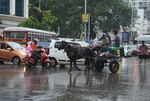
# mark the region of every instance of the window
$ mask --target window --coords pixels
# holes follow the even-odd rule
[[[31,40],[32,40],[32,34],[33,36],[32,32],[29,32],[28,34],[28,38],[26,39]]]
[[[16,0],[16,5],[15,9],[16,11],[15,12],[16,16],[24,16],[24,0]]]
[[[9,14],[9,12],[10,6],[9,8],[10,1],[8,0],[0,0],[0,14]]]
[[[0,49],[4,49],[11,48],[8,44],[4,43],[0,43]]]
[[[80,44],[71,42],[67,42],[69,46],[70,45],[72,46],[75,47],[73,46],[77,47],[81,47],[81,45]],[[60,47],[62,43],[63,42],[56,42],[55,44],[55,48],[60,48]]]
[[[62,43],[63,42],[56,42],[55,44],[55,48],[60,48],[60,47]]]
[[[10,32],[12,33],[7,33],[6,35],[6,39],[21,39],[21,40],[25,38],[25,33],[23,32]]]

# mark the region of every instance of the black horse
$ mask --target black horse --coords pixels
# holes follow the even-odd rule
[[[72,71],[72,65],[74,62],[74,66],[77,70],[81,70],[77,67],[76,60],[81,59],[85,59],[85,63],[88,71],[90,69],[90,65],[94,62],[91,61],[93,61],[93,57],[95,56],[94,52],[88,47],[83,47],[76,45],[71,45],[70,43],[63,41],[62,41],[59,47],[59,49],[64,49],[64,50],[67,54],[67,55],[70,60],[70,71]]]

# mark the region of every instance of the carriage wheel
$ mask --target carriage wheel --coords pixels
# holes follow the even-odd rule
[[[102,72],[103,71],[105,62],[100,60],[98,61],[96,61],[95,66],[97,72]]]
[[[54,68],[56,68],[57,64],[58,64],[56,59],[52,57],[51,59],[50,57],[51,66]]]
[[[116,61],[112,61],[109,65],[109,70],[113,73],[114,73],[118,72],[119,68],[119,63],[115,60]]]

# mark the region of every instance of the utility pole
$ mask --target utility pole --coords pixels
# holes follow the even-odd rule
[[[85,21],[84,27],[84,31],[85,41],[87,38],[87,23]],[[84,4],[85,3],[84,7],[85,5],[85,12],[84,12],[86,16],[87,14],[87,0],[85,0]]]
[[[39,9],[41,9],[41,0],[39,0]]]
[[[91,28],[91,16],[89,16],[88,27],[88,31],[87,40],[90,40],[90,36]]]

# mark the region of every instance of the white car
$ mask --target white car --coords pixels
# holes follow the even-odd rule
[[[65,64],[69,61],[69,57],[68,59],[66,52],[63,50],[59,50],[58,48],[62,41],[65,41],[69,43],[69,44],[78,45],[82,47],[88,47],[89,45],[89,44],[83,41],[78,41],[74,40],[76,41],[69,40],[65,39],[67,40],[63,39],[52,39],[50,43],[49,50],[49,57],[51,57],[55,58],[58,64]],[[78,61],[83,61],[83,59],[82,59]]]
[[[138,50],[137,49],[137,45],[129,44],[123,46],[124,50],[124,56],[132,56],[134,51]]]

